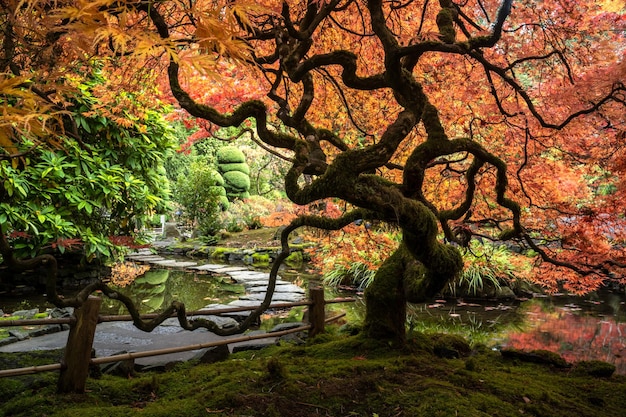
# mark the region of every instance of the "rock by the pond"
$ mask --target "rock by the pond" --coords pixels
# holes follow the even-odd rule
[[[178,238],[181,236],[175,224],[176,223],[166,223],[163,232],[163,236],[166,238]]]
[[[12,313],[12,316],[19,317],[23,319],[32,319],[35,315],[39,313],[39,309],[31,309],[29,310],[22,310],[16,311]]]
[[[132,358],[130,359],[122,360],[120,361],[102,364],[100,365],[100,369],[101,373],[113,375],[117,376],[128,377],[134,375],[135,367],[135,362]],[[114,353],[114,355],[124,354],[130,352],[124,351]]]
[[[228,345],[220,345],[201,350],[195,355],[193,359],[197,360],[201,363],[213,363],[226,360],[230,356],[230,351]]]
[[[259,339],[243,342],[235,343],[231,345],[232,353],[250,350],[260,350],[266,347],[276,345],[276,338],[266,338],[264,339]],[[245,333],[249,336],[266,334],[266,331],[258,330]]]

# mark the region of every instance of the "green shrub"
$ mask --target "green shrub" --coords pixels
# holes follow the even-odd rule
[[[223,173],[234,171],[238,171],[248,175],[250,174],[250,169],[247,163],[243,162],[245,163],[236,163],[220,164],[219,167],[220,171]]]
[[[246,159],[244,153],[236,147],[228,146],[227,147],[223,147],[218,150],[216,155],[219,164],[244,163]]]
[[[464,255],[464,268],[461,274],[455,279],[449,283],[447,292],[454,296],[465,295],[480,296],[487,292],[494,294],[501,289],[503,283],[507,283],[515,279],[513,262],[511,262],[512,253],[504,246],[495,246],[491,244],[483,243],[473,240]]]
[[[238,171],[230,171],[224,173],[223,177],[226,183],[225,186],[227,192],[230,190],[237,192],[248,192],[250,185],[250,180],[249,176],[242,172]]]
[[[257,229],[262,227],[261,218],[267,216],[274,210],[274,203],[264,197],[258,196],[250,196],[246,193],[239,194],[243,196],[241,200],[237,200],[230,204],[229,208],[221,216],[221,220],[228,231],[240,231],[244,229]]]
[[[197,229],[201,235],[214,235],[221,227],[221,223],[219,218],[219,214],[223,209],[227,208],[228,201],[225,202],[223,196],[225,192],[224,188],[217,185],[224,180],[218,172],[205,164],[199,162],[191,163],[188,173],[180,175],[176,183],[174,197],[183,209],[182,219]]]

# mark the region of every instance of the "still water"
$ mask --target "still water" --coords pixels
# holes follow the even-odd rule
[[[527,351],[541,349],[556,352],[569,362],[588,360],[600,360],[615,364],[617,373],[626,375],[626,298],[625,294],[603,293],[584,298],[561,295],[546,297],[537,297],[529,300],[505,302],[466,302],[462,300],[441,300],[412,306],[409,310],[409,327],[413,326],[416,330],[433,331],[453,331],[462,334],[475,342],[486,344],[496,349],[505,348],[513,348]]]

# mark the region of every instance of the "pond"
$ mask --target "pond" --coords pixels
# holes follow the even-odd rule
[[[147,314],[161,311],[170,305],[172,301],[177,300],[184,303],[188,311],[197,310],[209,304],[220,302],[227,303],[238,298],[244,293],[244,286],[233,283],[229,276],[177,270],[157,269],[151,269],[128,286],[120,287],[109,284],[109,286],[130,297],[142,314]],[[6,313],[26,309],[37,308],[41,311],[55,307],[47,301],[44,296],[30,296],[26,299],[18,301],[14,298],[0,297],[0,309]],[[104,297],[100,314],[109,315],[129,314],[124,305],[118,301]],[[63,294],[68,296],[73,294]]]
[[[227,303],[237,299],[244,294],[244,286],[233,283],[230,277],[226,275],[214,275],[205,273],[160,269],[153,269],[138,278],[131,284],[122,288],[118,288],[119,292],[130,297],[141,313],[146,314],[163,311],[174,301],[184,302],[187,311],[199,310],[209,304],[218,303]],[[104,297],[101,309],[102,314],[118,315],[128,314],[124,305],[119,302]]]
[[[409,309],[409,327],[419,331],[453,331],[462,334],[473,342],[483,343],[495,349],[510,348],[529,350],[543,349],[558,353],[569,362],[588,360],[600,360],[615,364],[617,373],[626,375],[626,295],[606,292],[586,297],[577,297],[562,295],[534,298],[529,300],[505,302],[465,302],[461,300],[435,300],[435,302],[413,305]]]

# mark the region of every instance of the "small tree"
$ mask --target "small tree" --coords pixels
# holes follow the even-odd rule
[[[220,229],[219,212],[228,205],[228,200],[225,196],[224,180],[220,174],[209,165],[200,161],[191,163],[187,173],[179,176],[175,186],[174,198],[183,208],[182,218],[194,226],[201,235],[213,235]]]

